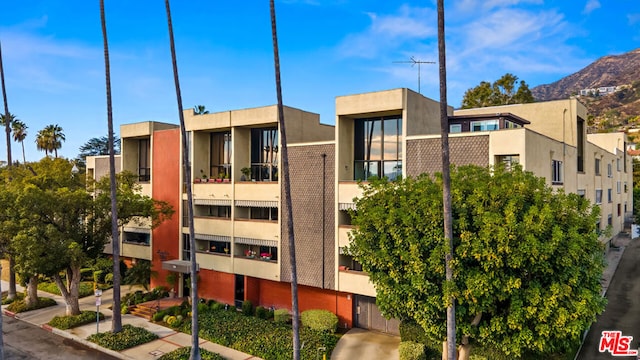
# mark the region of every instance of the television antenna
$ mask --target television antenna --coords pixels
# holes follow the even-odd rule
[[[411,64],[412,67],[416,65],[417,63],[418,67],[418,93],[421,93],[420,84],[421,86],[421,64],[435,64],[435,62],[431,61],[424,61],[417,59],[413,56],[412,55],[408,61],[394,61],[394,63],[407,63]]]

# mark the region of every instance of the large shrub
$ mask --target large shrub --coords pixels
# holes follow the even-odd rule
[[[58,305],[54,299],[42,297],[38,297],[38,303],[33,307],[27,307],[26,303],[25,303],[24,299],[15,301],[8,305],[7,310],[14,313],[19,313],[34,310],[51,306]]]
[[[274,311],[274,321],[280,323],[286,323],[290,321],[291,320],[291,316],[288,311],[287,309],[278,309]]]
[[[254,314],[254,310],[252,302],[249,300],[245,300],[242,304],[242,310],[243,314],[247,316],[251,316]]]
[[[301,319],[302,325],[310,328],[317,331],[322,331],[326,332],[335,333],[337,329],[338,321],[338,317],[333,313],[327,310],[315,309],[313,310],[309,310],[302,312]]]
[[[89,281],[84,281],[79,283],[79,297],[81,298],[94,295],[93,282]],[[37,286],[38,290],[57,295],[61,295],[60,290],[56,284],[52,282],[39,282]]]
[[[417,343],[412,341],[402,341],[399,346],[399,360],[427,360],[425,353],[425,345],[421,343]]]
[[[401,340],[403,342],[414,342],[424,344],[427,342],[427,337],[425,332],[423,328],[419,325],[413,321],[409,320],[403,320],[400,324],[399,328]]]
[[[127,324],[122,326],[122,330],[118,333],[106,332],[94,334],[86,339],[106,348],[117,351],[121,351],[138,345],[152,341],[158,338],[157,335],[143,328],[137,327]]]

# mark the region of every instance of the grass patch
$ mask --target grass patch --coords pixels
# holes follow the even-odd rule
[[[84,281],[79,283],[79,297],[81,298],[89,296],[94,294],[93,282],[88,281]],[[62,295],[58,287],[55,283],[51,282],[38,282],[38,290],[46,292],[57,295]]]
[[[33,307],[27,307],[26,302],[23,300],[25,299],[13,301],[7,308],[8,311],[15,313],[19,313],[38,309],[56,305],[57,304],[54,299],[42,297],[38,297],[37,304]]]
[[[183,347],[165,354],[161,356],[158,360],[189,360],[190,356],[191,347]],[[225,360],[227,359],[217,353],[212,352],[201,348],[200,351],[202,360]]]
[[[265,359],[276,360],[290,359],[293,351],[291,325],[244,315],[234,310],[230,311],[212,311],[199,315],[200,337],[213,342]],[[317,360],[317,348],[326,346],[328,359],[340,336],[305,328],[300,328],[300,343],[304,342],[305,346],[301,351],[301,360]],[[185,321],[180,330],[190,334],[190,321]]]
[[[60,316],[55,316],[48,324],[53,327],[64,330],[72,328],[86,324],[91,323],[96,321],[96,311],[83,311],[80,315]],[[100,320],[104,320],[104,315],[100,312]]]
[[[95,343],[102,347],[116,351],[120,351],[142,344],[152,341],[158,338],[157,335],[143,328],[137,327],[128,324],[122,326],[122,331],[118,332],[119,333],[106,332],[94,334],[88,337],[87,340]]]
[[[2,305],[7,305],[12,303],[17,300],[23,300],[24,298],[24,294],[22,293],[17,292],[16,295],[17,296],[13,299],[7,299],[7,292],[3,292],[2,299]]]

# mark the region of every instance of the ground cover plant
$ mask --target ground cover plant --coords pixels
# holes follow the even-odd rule
[[[15,313],[19,313],[38,309],[56,305],[57,304],[55,300],[50,298],[42,297],[38,297],[35,306],[27,306],[27,305],[24,299],[17,300],[11,303],[7,308],[8,311]]]
[[[24,294],[22,293],[16,293],[16,297],[13,299],[8,299],[7,296],[7,292],[3,292],[2,297],[2,305],[7,305],[12,303],[17,300],[21,300],[24,299]]]
[[[96,321],[96,311],[84,311],[79,315],[75,315],[55,316],[48,324],[53,327],[64,330],[80,326],[86,324],[91,323]],[[105,316],[100,312],[100,320],[104,320]]]
[[[161,356],[158,360],[189,360],[190,355],[191,347],[182,347]],[[200,349],[201,359],[204,360],[225,360],[227,359],[217,353],[212,352],[205,349]]]
[[[106,332],[94,334],[88,337],[87,340],[95,343],[103,347],[116,351],[120,351],[142,344],[152,341],[158,338],[157,335],[145,329],[127,324],[122,326],[122,331],[118,332],[119,333]]]
[[[60,289],[55,283],[51,282],[39,282],[37,286],[38,290],[57,295],[61,295]],[[94,287],[93,282],[85,281],[84,282],[80,282],[79,287],[79,297],[81,298],[89,296],[94,295]]]

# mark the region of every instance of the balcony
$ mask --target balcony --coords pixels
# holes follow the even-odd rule
[[[376,296],[375,286],[370,282],[369,277],[365,272],[349,270],[348,271],[344,271],[340,270],[342,271],[338,271],[338,291],[363,295],[374,297]]]
[[[279,265],[277,262],[265,261],[260,261],[253,259],[239,257],[235,257],[233,264],[233,273],[248,276],[275,281],[279,281]]]
[[[218,253],[210,253],[197,251],[196,259],[201,269],[206,269],[229,273],[233,273],[233,261],[232,256]]]
[[[276,221],[260,220],[237,219],[233,222],[234,230],[234,236],[237,237],[259,239],[263,239],[267,241],[278,241],[280,234],[280,226]]]
[[[349,237],[349,235],[348,235],[353,228],[353,226],[347,225],[340,225],[338,228],[338,247],[343,248],[348,246],[350,242]]]
[[[123,240],[121,247],[121,256],[125,257],[129,257],[138,259],[142,259],[151,260],[151,246],[149,245],[140,243],[140,244],[124,242]]]
[[[362,196],[363,191],[360,187],[359,183],[356,181],[340,181],[338,185],[338,202],[340,208],[340,204],[351,204],[354,202],[353,199]]]
[[[241,182],[235,183],[235,200],[248,201],[253,201],[274,202],[273,207],[277,207],[280,199],[280,186],[278,181],[256,181],[254,182]]]
[[[233,188],[231,183],[193,183],[193,194],[194,202],[198,202],[195,200],[213,200],[227,202],[229,203],[225,205],[231,205],[230,201],[232,193]],[[214,205],[224,205],[221,203],[219,204],[211,204]],[[186,200],[186,194],[182,197]]]
[[[232,223],[229,219],[225,219],[209,217],[194,217],[194,228],[196,233],[216,235],[225,236],[232,236]]]

